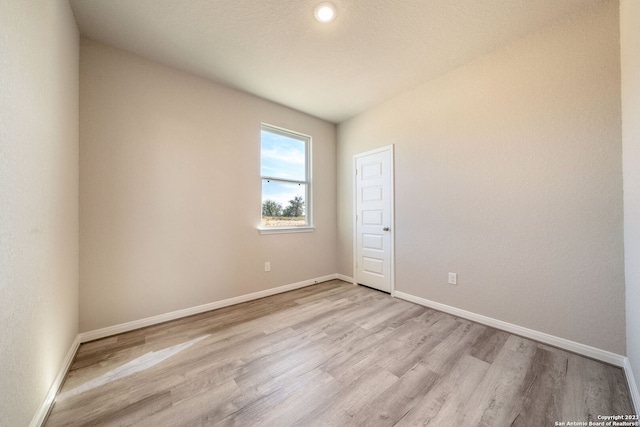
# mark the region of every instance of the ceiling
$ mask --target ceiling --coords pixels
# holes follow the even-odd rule
[[[337,9],[337,18],[330,24],[315,22],[313,11],[319,0],[69,0],[82,35],[141,56],[259,96],[335,123],[343,121],[394,96],[539,29],[567,15],[602,0],[332,0]]]

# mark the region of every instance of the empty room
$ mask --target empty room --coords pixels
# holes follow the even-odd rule
[[[0,0],[0,426],[409,426],[640,426],[640,0]]]

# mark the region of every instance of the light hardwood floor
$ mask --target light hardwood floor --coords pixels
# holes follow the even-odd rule
[[[333,281],[82,344],[45,426],[117,425],[164,426],[235,425],[240,426],[352,426],[406,426],[410,425],[455,426],[554,426],[556,422],[597,420],[598,415],[632,414],[632,408],[622,369],[401,300],[368,288]]]

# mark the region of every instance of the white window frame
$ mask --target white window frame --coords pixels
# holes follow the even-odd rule
[[[260,234],[278,234],[308,232],[314,231],[312,209],[312,167],[311,169],[312,161],[311,155],[312,149],[312,137],[308,135],[293,131],[266,123],[261,123],[261,130],[291,138],[302,140],[305,142],[305,181],[292,180],[281,178],[265,176],[260,173],[261,194],[260,201],[260,220],[258,228]],[[305,208],[306,224],[302,225],[288,226],[266,226],[262,225],[262,182],[266,179],[273,181],[287,183],[304,184],[306,189],[305,200]],[[262,170],[262,158],[261,156],[260,166]],[[262,142],[260,137],[260,143]]]

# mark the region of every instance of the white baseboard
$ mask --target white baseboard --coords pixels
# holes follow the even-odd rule
[[[74,340],[63,361],[62,365],[49,390],[44,401],[43,401],[30,423],[29,427],[38,427],[42,426],[51,409],[56,396],[70,368],[71,364],[80,345],[80,336],[78,335]]]
[[[629,390],[634,408],[636,414],[640,414],[640,394],[637,383],[632,370],[629,359],[625,356],[624,365],[624,370],[628,385]]]
[[[110,336],[177,319],[225,307],[273,295],[308,286],[337,278],[336,274],[329,275],[303,281],[270,289],[201,305],[129,322],[87,332],[80,333],[80,342],[82,343]]]
[[[343,281],[350,283],[354,283],[355,281],[353,277],[348,276],[340,274],[336,274],[336,278]]]
[[[395,297],[463,318],[524,337],[588,357],[608,363],[620,367],[624,367],[626,357],[610,352],[562,338],[551,335],[502,321],[478,314],[439,303],[399,291],[395,291]]]

